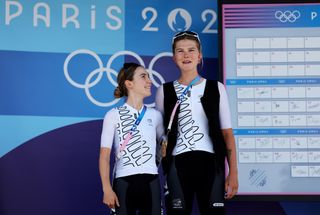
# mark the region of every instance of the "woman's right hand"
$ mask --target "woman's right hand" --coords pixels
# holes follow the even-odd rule
[[[107,190],[104,193],[103,199],[103,203],[107,205],[108,207],[113,209],[117,206],[118,207],[120,207],[119,201],[117,197],[117,196],[114,191],[111,188]]]

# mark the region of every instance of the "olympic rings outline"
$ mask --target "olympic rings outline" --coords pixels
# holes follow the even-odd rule
[[[113,80],[112,75],[117,78],[118,72],[111,68],[112,62],[118,57],[122,55],[129,55],[137,59],[140,65],[144,66],[148,72],[151,80],[154,85],[158,88],[161,84],[165,82],[164,78],[156,71],[153,68],[156,61],[163,57],[172,57],[172,52],[163,52],[158,54],[153,57],[149,64],[147,69],[143,60],[139,55],[134,52],[126,50],[119,51],[112,55],[107,62],[106,67],[104,67],[101,58],[94,52],[90,50],[86,49],[79,49],[70,53],[65,60],[63,68],[64,70],[64,74],[68,82],[75,87],[80,88],[85,90],[85,94],[92,103],[98,106],[104,107],[108,107],[116,104],[120,99],[115,99],[110,102],[101,102],[97,100],[92,96],[90,92],[90,88],[95,86],[100,81],[103,76],[103,73],[106,72],[108,79],[113,86],[117,87],[117,82]],[[74,57],[79,54],[86,54],[93,57],[98,63],[98,68],[97,68],[90,72],[86,79],[84,84],[78,83],[72,79],[69,73],[68,66],[70,61]],[[155,81],[154,76],[155,76],[160,80],[160,84]],[[147,106],[154,106],[154,102],[150,104],[147,104]],[[96,76],[95,80],[91,81],[94,76]]]
[[[296,21],[296,20],[300,18],[301,15],[299,11],[298,10],[290,11],[288,10],[284,12],[280,11],[276,11],[275,14],[275,18],[277,18],[280,22],[284,23],[288,21],[292,23]]]

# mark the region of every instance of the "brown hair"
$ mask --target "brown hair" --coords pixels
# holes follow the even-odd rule
[[[128,80],[132,81],[136,69],[141,66],[142,65],[140,65],[136,63],[124,63],[122,68],[120,70],[117,77],[117,81],[118,85],[114,91],[114,97],[116,98],[120,98],[124,96],[128,96],[128,91],[125,85],[125,81]]]

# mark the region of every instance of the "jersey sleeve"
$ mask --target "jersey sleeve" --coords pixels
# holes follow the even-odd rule
[[[112,148],[112,146],[114,138],[115,131],[117,120],[117,113],[115,109],[111,109],[113,110],[108,111],[105,116],[103,121],[103,125],[101,137],[101,141],[100,146],[106,148]]]
[[[155,105],[156,109],[160,111],[163,116],[164,112],[164,100],[163,85],[161,85],[157,90],[155,100]]]
[[[231,119],[230,109],[229,105],[228,98],[224,85],[222,83],[218,82],[218,87],[220,95],[219,114],[220,112],[219,118],[220,116],[220,123],[221,129],[225,129],[232,128]]]

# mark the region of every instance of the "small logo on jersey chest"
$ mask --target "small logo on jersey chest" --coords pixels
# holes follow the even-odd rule
[[[148,124],[149,126],[153,126],[152,121],[152,119],[148,118],[150,119],[147,119]]]

